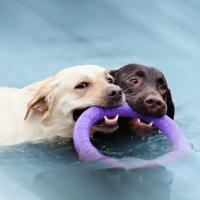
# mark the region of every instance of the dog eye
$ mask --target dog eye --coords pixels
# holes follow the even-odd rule
[[[107,78],[108,83],[113,84],[114,82],[115,81],[111,78]]]
[[[75,86],[75,89],[83,89],[89,86],[89,83],[87,82],[82,82]]]
[[[167,87],[165,85],[161,85],[160,88],[162,91],[166,91]]]
[[[138,84],[139,82],[140,81],[136,78],[133,78],[129,80],[131,81],[131,82],[135,84]]]

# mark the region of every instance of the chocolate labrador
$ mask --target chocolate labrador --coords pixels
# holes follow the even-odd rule
[[[125,93],[126,99],[130,106],[134,109],[139,113],[146,115],[150,115],[156,117],[160,117],[166,113],[173,120],[175,111],[174,104],[172,98],[171,93],[166,80],[162,72],[157,69],[153,67],[148,67],[144,65],[136,64],[129,64],[119,69],[111,71],[110,74],[115,78],[115,84],[119,85]],[[120,120],[120,127],[123,127],[123,130],[127,129],[132,132],[133,132],[137,135],[142,136],[150,135],[152,133],[156,131],[156,129],[153,125],[153,123],[147,123],[139,119],[124,119],[126,118]]]

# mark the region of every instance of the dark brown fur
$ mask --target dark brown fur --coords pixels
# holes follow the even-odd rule
[[[166,114],[173,119],[175,111],[174,104],[172,98],[171,93],[166,80],[162,72],[155,68],[137,64],[130,64],[123,67],[118,70],[114,70],[109,73],[115,78],[115,84],[119,85],[123,90],[125,94],[126,100],[133,109],[142,114],[154,116],[159,117]],[[123,121],[123,125],[130,126],[130,120]]]

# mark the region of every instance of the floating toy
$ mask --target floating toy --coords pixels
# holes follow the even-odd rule
[[[79,156],[79,159],[83,161],[101,161],[110,166],[110,167],[119,168],[131,169],[138,168],[152,167],[164,165],[172,161],[173,161],[191,151],[192,147],[190,142],[189,142],[180,128],[173,120],[166,115],[160,118],[157,118],[149,116],[142,115],[131,109],[129,105],[126,103],[120,107],[112,108],[91,107],[83,112],[76,122],[73,137],[75,148]],[[97,148],[93,146],[90,140],[90,131],[94,124],[101,120],[106,116],[107,118],[116,116],[118,115],[122,117],[137,118],[149,123],[153,122],[154,126],[156,126],[160,131],[164,133],[164,134],[171,143],[171,151],[168,153],[162,156],[152,160],[144,160],[137,162],[132,163],[128,163],[122,162],[122,160],[107,156],[100,153]]]

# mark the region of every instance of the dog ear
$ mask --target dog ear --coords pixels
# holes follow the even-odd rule
[[[167,94],[167,115],[172,119],[174,119],[175,111],[175,107],[173,102],[171,93],[170,89],[168,89]]]
[[[51,114],[52,109],[55,102],[55,85],[53,84],[51,79],[47,79],[39,85],[39,87],[31,100],[27,105],[27,110],[25,115],[24,120],[27,120],[32,111],[32,113],[38,113],[43,115],[42,120],[43,121],[47,119]]]
[[[113,70],[109,71],[109,74],[115,78],[117,75],[119,70]]]

